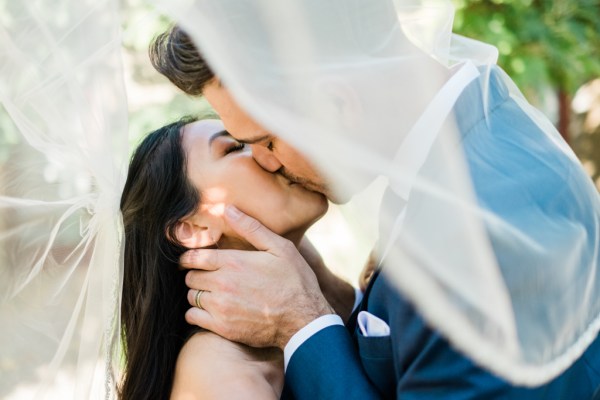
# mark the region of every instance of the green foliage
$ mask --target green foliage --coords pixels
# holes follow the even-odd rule
[[[584,83],[600,75],[600,0],[453,0],[457,11],[453,30],[457,33],[493,44],[499,48],[499,63],[525,92],[535,92],[550,86],[571,94]]]
[[[153,38],[167,29],[172,22],[165,16],[142,0],[122,0],[122,26],[124,70],[128,94],[129,116],[129,131],[130,149],[133,150],[145,135],[154,130],[187,115],[205,116],[210,113],[210,108],[204,99],[196,98],[191,98],[178,89],[152,67],[148,55],[148,47]]]

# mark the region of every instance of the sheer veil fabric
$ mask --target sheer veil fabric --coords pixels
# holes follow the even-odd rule
[[[112,395],[112,362],[119,362],[111,354],[118,342],[117,329],[122,262],[121,253],[122,238],[119,200],[127,158],[127,106],[121,64],[120,18],[117,1],[53,1],[2,2],[0,34],[0,94],[2,130],[0,136],[0,278],[2,301],[0,305],[0,397],[8,399],[73,399],[106,398]]]
[[[157,4],[192,35],[204,56],[241,105],[266,128],[290,142],[314,160],[342,193],[357,193],[375,177],[384,177],[395,200],[382,206],[380,243],[383,269],[432,326],[443,333],[453,345],[490,370],[518,385],[538,385],[563,372],[595,339],[600,326],[599,261],[600,204],[597,191],[589,178],[581,185],[570,178],[581,173],[574,156],[547,119],[527,103],[510,79],[496,66],[497,50],[492,46],[452,34],[453,9],[450,0],[303,0],[282,2],[227,0],[156,0]],[[513,99],[531,122],[544,131],[541,140],[562,156],[545,168],[562,183],[541,196],[548,203],[563,191],[572,192],[591,214],[586,219],[558,212],[561,205],[510,204],[511,193],[498,192],[506,203],[494,208],[477,200],[480,188],[473,185],[479,171],[487,169],[486,157],[466,159],[462,146],[465,123],[480,111],[486,124],[503,96]],[[522,175],[483,184],[511,187],[513,181],[532,179],[531,191],[549,190],[524,168]],[[360,221],[373,213],[358,208],[350,218]],[[519,212],[507,217],[497,210],[520,206]],[[534,146],[518,149],[536,159]],[[510,162],[510,153],[499,154]],[[574,166],[565,169],[565,159]],[[363,234],[359,227],[354,233],[359,237]]]
[[[600,202],[592,183],[571,188],[566,176],[564,190],[577,192],[577,200],[593,209],[591,220],[555,216],[532,204],[518,220],[504,218],[478,202],[471,172],[486,166],[468,163],[461,148],[460,115],[450,113],[460,97],[468,94],[485,119],[494,111],[494,83],[499,82],[566,159],[575,159],[547,119],[529,105],[506,75],[496,67],[496,48],[451,34],[453,11],[449,1],[407,0],[291,0],[282,2],[229,0],[156,0],[152,3],[183,25],[240,104],[258,121],[309,156],[335,184],[341,196],[369,189],[374,178],[382,178],[395,201],[381,206],[380,262],[403,294],[409,298],[432,326],[447,336],[452,344],[478,362],[515,384],[534,385],[545,382],[566,369],[588,346],[600,330],[600,281],[599,266]],[[0,133],[0,283],[2,287],[0,364],[2,368],[0,396],[10,398],[89,398],[114,396],[113,366],[118,363],[118,320],[122,242],[118,205],[127,158],[127,103],[119,52],[119,1],[64,0],[50,6],[42,2],[4,2],[0,32],[0,97],[3,129]],[[356,207],[348,217],[358,227],[374,212]],[[75,379],[77,386],[57,389],[57,381]],[[526,228],[531,224],[547,227],[538,236]],[[364,239],[365,232],[357,228],[354,235]],[[565,175],[559,165],[548,168]]]

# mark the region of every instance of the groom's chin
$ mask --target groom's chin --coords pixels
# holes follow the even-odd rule
[[[326,196],[329,201],[334,204],[339,205],[347,203],[351,200],[355,193],[348,188],[342,187],[335,187],[327,186],[322,193]]]

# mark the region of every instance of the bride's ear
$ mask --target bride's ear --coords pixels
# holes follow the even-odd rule
[[[207,247],[215,245],[220,238],[222,234],[221,230],[216,227],[216,224],[211,224],[210,221],[200,217],[197,215],[193,215],[185,218],[177,222],[175,229],[175,235],[177,240],[185,247],[190,249]]]

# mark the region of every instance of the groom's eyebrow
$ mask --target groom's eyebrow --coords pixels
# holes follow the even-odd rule
[[[220,137],[225,136],[231,136],[229,132],[225,130],[223,130],[214,134],[209,138],[208,143],[209,147],[211,147],[214,140]]]

